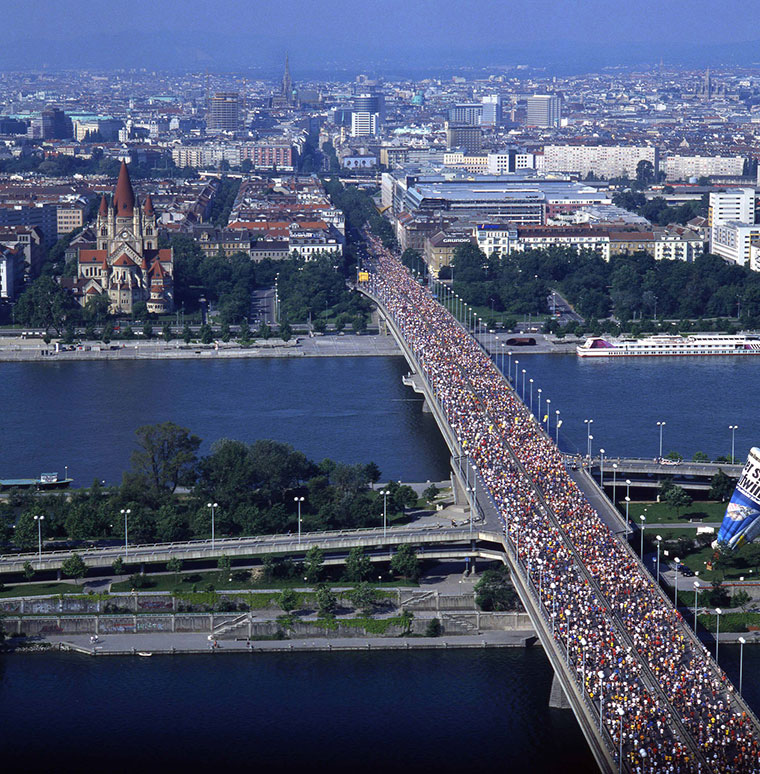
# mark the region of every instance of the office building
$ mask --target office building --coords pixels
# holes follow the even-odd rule
[[[378,135],[379,121],[379,115],[377,112],[353,111],[351,118],[351,137],[372,136]]]
[[[240,123],[239,96],[238,92],[217,92],[212,97],[209,104],[209,109],[207,121],[207,131],[212,132],[223,132],[227,131],[232,132],[237,131]]]
[[[481,124],[483,113],[483,105],[480,103],[469,103],[456,105],[448,109],[448,121],[450,125],[461,126],[477,126]]]
[[[720,192],[709,193],[708,225],[712,227],[733,221],[749,224],[755,224],[755,190],[750,188],[735,188]]]
[[[526,122],[527,126],[538,127],[559,127],[561,119],[561,101],[560,97],[553,95],[535,95],[527,98],[527,118]]]
[[[489,128],[495,128],[500,126],[502,122],[502,111],[501,96],[497,94],[491,94],[483,97],[481,102],[482,112],[480,123],[482,127]]]
[[[482,145],[482,129],[478,126],[469,126],[459,125],[455,126],[447,123],[446,128],[446,144],[447,150],[457,149],[461,149],[471,154],[476,154],[480,152]]]

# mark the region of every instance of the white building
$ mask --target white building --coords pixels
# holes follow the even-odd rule
[[[657,148],[648,146],[598,145],[545,145],[544,150],[544,172],[554,172],[578,174],[585,178],[591,172],[597,177],[610,178],[626,175],[631,178],[635,178],[638,164],[643,160],[651,163],[656,173],[658,165]]]
[[[540,127],[556,127],[560,125],[561,117],[561,101],[560,97],[553,95],[535,95],[527,98],[527,126]]]
[[[734,188],[722,192],[710,193],[709,200],[708,222],[711,227],[732,221],[736,221],[747,224],[755,224],[755,191],[751,188]]]
[[[677,155],[668,156],[664,161],[664,168],[667,181],[687,180],[692,177],[729,176],[739,176],[743,174],[745,159],[742,157],[708,156],[693,155],[689,156]]]
[[[751,248],[755,245],[760,243],[760,226],[737,221],[729,221],[712,227],[710,248],[711,252],[741,266],[751,266]]]
[[[351,136],[355,137],[362,136],[375,136],[378,132],[379,114],[362,111],[354,111],[351,117]]]

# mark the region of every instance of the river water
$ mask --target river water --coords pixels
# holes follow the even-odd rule
[[[547,709],[551,672],[542,651],[536,649],[355,654],[288,654],[96,660],[68,654],[0,657],[0,759],[5,764],[57,767],[74,762],[111,771],[205,766],[280,764],[285,770],[322,763],[329,771],[421,768],[441,772],[499,768],[517,771],[590,771],[594,766],[571,713]],[[141,424],[173,420],[204,438],[204,451],[217,438],[273,438],[291,443],[311,457],[377,463],[386,477],[415,481],[446,478],[448,452],[431,418],[401,380],[407,369],[402,358],[363,358],[43,364],[0,363],[6,401],[1,417],[0,477],[28,476],[69,465],[69,472],[83,485],[96,478],[117,482],[129,459],[135,429]],[[755,410],[760,392],[760,359],[581,361],[572,356],[519,355],[528,377],[534,379],[534,409],[538,410],[537,387],[560,409],[562,447],[586,451],[585,419],[593,418],[594,450],[603,445],[609,455],[657,455],[659,439],[656,421],[665,421],[664,450],[676,449],[688,456],[701,449],[711,455],[730,453],[730,424],[737,424],[736,455],[741,456],[760,439],[760,418]],[[756,710],[760,708],[760,649],[745,649],[745,693]],[[724,645],[720,659],[732,678],[738,679],[738,650]]]

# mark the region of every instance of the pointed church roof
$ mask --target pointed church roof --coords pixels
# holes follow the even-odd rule
[[[119,175],[113,199],[114,206],[117,217],[130,217],[134,214],[135,197],[128,170],[126,163],[122,161]]]
[[[147,217],[154,214],[154,209],[151,196],[149,193],[146,197],[144,204],[144,213]]]
[[[102,216],[107,216],[108,212],[108,203],[107,198],[105,194],[103,194],[101,200],[99,208],[99,214]]]

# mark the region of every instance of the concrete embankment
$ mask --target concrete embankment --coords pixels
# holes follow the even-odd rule
[[[85,342],[72,349],[56,348],[55,344],[47,345],[38,339],[21,341],[16,338],[0,338],[0,361],[66,362],[157,359],[219,359],[238,358],[376,356],[399,355],[399,351],[392,337],[381,335],[351,335],[300,337],[287,342],[276,339],[264,341],[258,340],[245,348],[236,343],[192,344],[176,341],[168,343],[161,341],[122,341],[107,345],[100,342]]]

